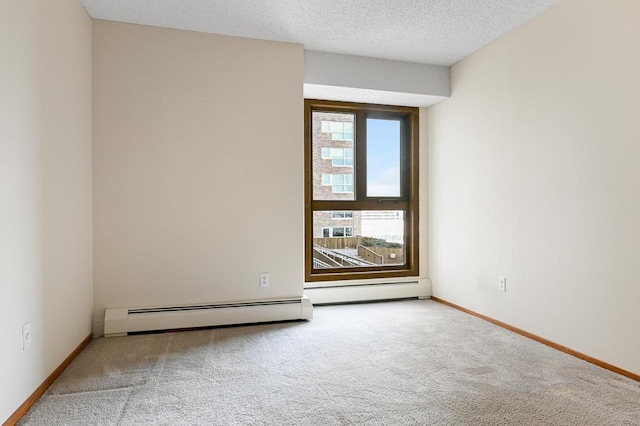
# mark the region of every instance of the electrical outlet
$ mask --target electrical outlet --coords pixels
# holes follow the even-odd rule
[[[499,277],[498,290],[502,292],[506,292],[506,277]]]
[[[23,351],[27,349],[28,349],[31,344],[32,341],[31,326],[29,321],[22,326],[23,349]]]
[[[260,276],[260,287],[264,288],[269,287],[269,273],[261,273]]]

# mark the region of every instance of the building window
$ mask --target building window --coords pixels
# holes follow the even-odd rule
[[[332,193],[353,193],[353,175],[347,174],[322,174],[321,180],[322,180],[321,186],[331,186]]]
[[[351,211],[333,211],[332,214],[332,219],[353,219],[353,212]]]
[[[353,227],[322,227],[323,238],[349,237],[353,237]]]
[[[321,121],[321,133],[330,133],[332,141],[333,140],[353,141],[353,122],[329,121]]]
[[[317,281],[409,276],[418,276],[418,108],[346,103],[305,99],[305,171],[306,281]],[[348,226],[332,226],[331,221],[349,219]],[[349,167],[336,174],[334,167]]]
[[[323,147],[321,151],[321,158],[326,160],[330,158],[332,167],[353,167],[353,150],[350,148],[337,148]]]

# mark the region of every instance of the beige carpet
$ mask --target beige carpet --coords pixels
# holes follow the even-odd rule
[[[21,425],[439,425],[640,425],[640,384],[514,334],[486,322],[431,301],[408,301],[316,307],[313,321],[221,328],[187,332],[95,339],[22,419]]]

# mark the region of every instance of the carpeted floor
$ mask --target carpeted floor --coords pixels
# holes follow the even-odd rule
[[[444,425],[640,425],[640,384],[512,333],[484,321],[431,301],[412,300],[381,303],[315,307],[313,321],[222,328],[185,332],[95,339],[21,420],[22,425]]]

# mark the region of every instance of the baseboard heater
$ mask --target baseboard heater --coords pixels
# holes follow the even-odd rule
[[[359,302],[408,298],[427,298],[431,296],[431,283],[429,279],[417,279],[412,280],[393,282],[395,281],[374,281],[374,280],[358,282],[353,282],[349,285],[342,284],[309,286],[305,287],[304,294],[309,297],[314,305],[341,303]]]
[[[312,319],[313,307],[308,297],[304,296],[300,298],[231,303],[173,306],[142,308],[110,308],[105,310],[104,331],[105,336],[121,336],[134,332],[180,329],[186,328],[255,323],[292,320]]]

